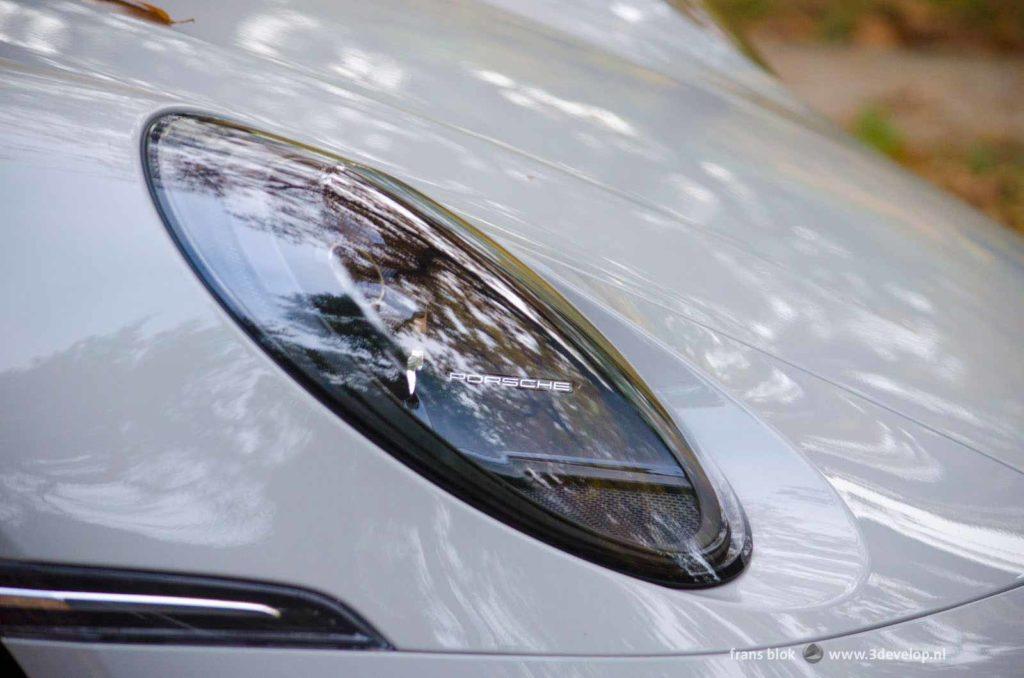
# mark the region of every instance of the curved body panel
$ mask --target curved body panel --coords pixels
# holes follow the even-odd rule
[[[850,145],[815,122],[754,70],[729,78],[731,61],[671,65],[651,44],[635,61],[545,19],[539,4],[513,14],[481,3],[311,3],[304,10],[261,4],[179,2],[171,9],[196,23],[170,28],[140,21],[96,2],[5,6],[0,26],[0,174],[7,207],[0,258],[7,339],[0,345],[0,557],[223,575],[302,585],[349,604],[402,650],[573,655],[674,655],[793,645],[907,621],[900,629],[932,628],[911,620],[1016,587],[1024,570],[1024,466],[1023,247],[983,219]],[[544,276],[617,346],[734,489],[750,520],[756,550],[746,573],[727,585],[702,591],[673,591],[595,566],[525,536],[451,497],[369,443],[293,382],[225,314],[177,252],[147,192],[140,157],[141,135],[154,114],[187,109],[226,118],[343,155],[398,177],[468,219]],[[633,29],[599,12],[627,46]],[[109,666],[142,666],[113,649]],[[310,658],[310,674],[336,666]],[[446,672],[459,660],[437,659]]]

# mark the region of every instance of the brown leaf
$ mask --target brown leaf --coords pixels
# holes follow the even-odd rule
[[[168,26],[177,24],[194,22],[194,18],[182,20],[174,20],[167,11],[153,4],[136,0],[105,0],[122,6],[128,9],[132,14]]]

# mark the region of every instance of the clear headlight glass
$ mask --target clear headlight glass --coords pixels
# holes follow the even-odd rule
[[[165,221],[190,263],[227,310],[278,362],[328,406],[387,451],[471,504],[534,536],[590,560],[669,586],[696,586],[717,583],[739,573],[751,549],[744,517],[723,482],[713,483],[666,412],[618,352],[557,292],[487,237],[414,190],[385,175],[350,161],[218,120],[175,113],[156,120],[148,132],[145,154],[152,191]]]

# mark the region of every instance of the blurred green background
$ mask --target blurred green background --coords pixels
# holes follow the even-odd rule
[[[722,21],[742,37],[793,91],[815,109],[839,123],[871,147],[956,194],[1011,228],[1024,232],[1024,0],[706,0]]]

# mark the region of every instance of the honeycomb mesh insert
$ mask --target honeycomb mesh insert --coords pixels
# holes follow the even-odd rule
[[[700,524],[700,512],[695,495],[683,489],[631,483],[620,483],[561,477],[561,484],[551,483],[544,485],[532,481],[521,490],[535,502],[573,521],[614,539],[656,550],[679,550],[685,540],[695,534]]]

